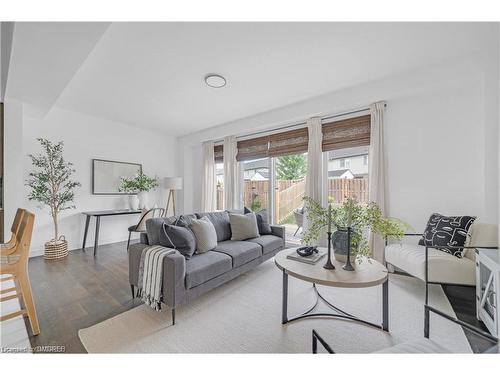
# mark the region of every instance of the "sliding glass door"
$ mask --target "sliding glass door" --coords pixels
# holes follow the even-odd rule
[[[303,198],[305,194],[305,189],[307,169],[307,153],[301,153],[297,154],[285,155],[273,158],[273,181],[273,203],[273,223],[285,225],[287,242],[295,244],[300,243],[302,233],[303,215]]]
[[[241,161],[240,164],[242,176],[242,191],[244,206],[255,212],[265,209],[269,212],[270,202],[270,194],[269,194],[271,185],[270,166],[270,159],[266,157],[250,160]]]

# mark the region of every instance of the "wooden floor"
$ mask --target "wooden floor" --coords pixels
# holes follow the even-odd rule
[[[41,329],[40,335],[36,337],[30,336],[31,345],[64,345],[67,353],[86,353],[78,337],[78,330],[93,325],[139,305],[139,299],[132,300],[128,277],[128,259],[126,249],[126,242],[112,244],[100,246],[98,255],[94,258],[92,249],[71,251],[66,259],[59,261],[46,261],[41,257],[31,258],[29,262],[29,271]],[[473,288],[448,287],[444,289],[458,317],[473,324],[481,326],[475,317],[475,297]],[[484,350],[485,346],[473,336],[467,335],[475,353]]]
[[[128,259],[126,249],[126,242],[107,245],[99,246],[98,255],[94,258],[92,248],[87,248],[85,252],[81,250],[71,251],[67,259],[56,261],[46,261],[41,257],[31,258],[29,262],[29,270],[41,331],[37,337],[30,336],[31,346],[42,345],[64,345],[69,353],[82,353],[86,352],[78,337],[78,330],[93,325],[139,305],[139,299],[132,300],[130,288],[128,281]]]

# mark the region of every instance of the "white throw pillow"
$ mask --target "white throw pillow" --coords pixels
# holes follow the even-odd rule
[[[199,254],[212,250],[217,246],[217,236],[214,225],[212,223],[207,217],[204,217],[200,219],[192,219],[190,226],[190,228],[194,235],[196,240],[196,253]]]
[[[239,214],[229,213],[230,223],[232,235],[231,240],[244,240],[259,237],[259,232],[255,213],[251,213],[243,214]]]

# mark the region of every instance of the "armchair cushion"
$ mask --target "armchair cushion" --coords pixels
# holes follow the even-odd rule
[[[451,254],[432,248],[428,248],[429,260],[429,281],[435,282],[460,284],[469,285],[475,285],[475,262],[468,258],[459,258]],[[391,244],[386,247],[385,252],[385,261],[398,268],[421,280],[425,280],[425,245],[404,244]]]

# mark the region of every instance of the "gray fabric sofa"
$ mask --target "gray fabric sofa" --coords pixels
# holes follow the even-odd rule
[[[285,247],[285,228],[281,226],[271,226],[272,233],[243,241],[231,241],[231,231],[227,212],[220,211],[211,213],[201,213],[183,216],[200,218],[206,215],[214,225],[217,235],[218,244],[215,249],[202,254],[196,254],[187,260],[179,251],[165,257],[163,267],[163,303],[172,310],[172,320],[175,325],[175,308],[180,305],[188,303],[207,292],[252,269],[273,256]],[[174,224],[177,218],[154,218],[147,221],[147,235],[141,235],[140,243],[131,245],[129,249],[129,281],[134,295],[134,288],[138,286],[138,273],[140,260],[143,249],[149,245],[159,245],[159,234],[164,222]]]

